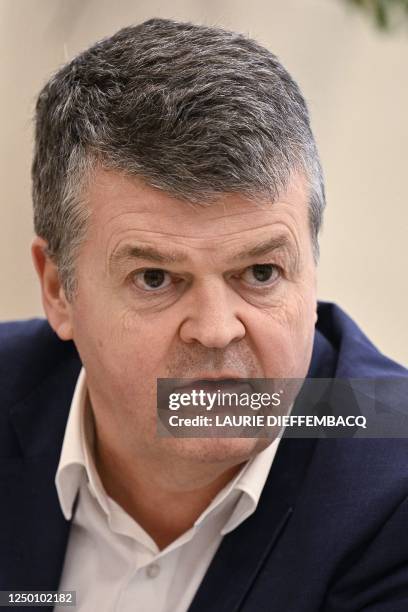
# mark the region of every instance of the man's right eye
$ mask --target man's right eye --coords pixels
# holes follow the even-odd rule
[[[155,292],[153,291],[167,288],[171,283],[171,277],[169,273],[162,269],[156,268],[149,268],[138,271],[132,274],[132,278],[134,283],[139,289],[150,292]]]

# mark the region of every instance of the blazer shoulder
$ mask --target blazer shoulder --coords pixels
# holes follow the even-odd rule
[[[62,341],[53,330],[46,319],[34,318],[32,319],[4,322],[0,323],[0,393],[3,407],[8,407],[21,400],[45,379],[57,367],[64,361],[80,360],[73,341]]]
[[[318,301],[318,318],[317,329],[331,345],[337,355],[336,372],[336,377],[343,378],[365,378],[408,377],[408,368],[386,355],[375,346],[356,322],[338,305],[330,302]]]

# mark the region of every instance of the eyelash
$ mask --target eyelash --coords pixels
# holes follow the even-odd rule
[[[170,289],[171,285],[161,288],[148,290],[138,287],[134,281],[134,277],[139,274],[142,275],[147,271],[152,270],[159,270],[170,275],[172,274],[166,270],[159,268],[148,267],[134,271],[129,275],[130,281],[134,288],[135,289],[147,295],[152,294],[153,296],[164,293]],[[245,269],[242,274],[249,270],[253,269],[256,266],[272,266],[278,275],[276,279],[267,285],[252,285],[246,284],[249,288],[259,292],[270,290],[283,276],[283,269],[274,263],[270,262],[255,263]]]

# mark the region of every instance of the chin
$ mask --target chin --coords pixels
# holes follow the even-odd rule
[[[273,440],[265,438],[252,438],[214,437],[212,438],[174,438],[166,440],[166,451],[174,457],[181,460],[207,464],[216,463],[223,463],[227,466],[244,462],[268,446]]]

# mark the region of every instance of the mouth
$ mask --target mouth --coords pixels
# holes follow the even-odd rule
[[[193,391],[198,391],[202,390],[206,392],[233,392],[238,393],[251,390],[253,386],[243,378],[222,378],[216,379],[212,378],[196,379],[186,383],[185,385],[177,385],[174,390],[177,392],[185,393],[189,393]]]

